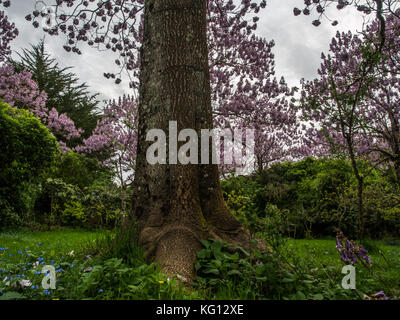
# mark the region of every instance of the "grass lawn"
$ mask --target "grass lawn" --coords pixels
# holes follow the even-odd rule
[[[372,263],[370,268],[364,268],[359,264],[355,264],[357,288],[362,292],[372,294],[384,289],[382,281],[391,287],[397,289],[396,296],[400,291],[400,240],[383,240],[377,241],[367,240],[363,245],[368,251],[368,255],[371,259]],[[321,275],[326,274],[326,278],[334,276],[334,282],[344,277],[341,273],[341,270],[344,265],[340,258],[336,245],[335,239],[314,239],[310,240],[306,239],[288,239],[285,245],[301,259],[308,260],[310,267],[322,270]]]
[[[66,255],[72,251],[77,252],[81,251],[91,243],[97,239],[104,237],[105,232],[99,231],[86,231],[70,229],[66,229],[61,231],[45,231],[39,232],[19,231],[0,233],[0,248],[8,248],[8,250],[0,252],[0,257],[4,259],[6,257],[8,262],[18,262],[22,255],[17,253],[27,251],[45,258],[56,258]]]
[[[103,238],[107,232],[97,231],[92,232],[72,229],[66,229],[59,231],[33,232],[25,231],[6,232],[0,233],[0,299],[18,298],[37,299],[132,299],[137,298],[168,299],[203,298],[201,294],[186,295],[182,293],[177,294],[172,292],[170,287],[159,286],[166,280],[153,266],[130,267],[115,258],[100,262],[89,255],[97,239]],[[394,296],[399,296],[397,291],[400,287],[400,246],[398,241],[367,241],[365,245],[373,262],[371,268],[363,268],[356,264],[358,297],[365,293],[370,295],[382,290],[388,291],[382,284],[381,280],[395,290],[390,292]],[[334,239],[322,240],[300,240],[288,239],[285,245],[285,254],[293,260],[297,261],[317,279],[322,279],[321,286],[329,282],[334,287],[340,288],[341,280],[344,276],[341,272],[344,265],[339,256]],[[44,276],[41,271],[44,265],[53,265],[56,270],[57,280],[57,290],[43,290],[41,283]],[[29,283],[20,284],[20,280],[29,280]],[[302,295],[297,296],[301,299]]]
[[[313,252],[313,256],[318,256],[318,261],[323,264],[328,265],[336,265],[341,262],[336,246],[335,239],[314,239],[310,240],[306,239],[288,239],[287,246],[297,251],[299,255],[308,256]],[[373,262],[382,265],[387,265],[387,263],[395,267],[396,266],[400,277],[400,241],[381,240],[379,241],[367,241],[365,247],[366,247]],[[378,253],[381,249],[382,254]]]
[[[0,300],[10,297],[20,298],[19,293],[23,292],[25,298],[36,299],[51,297],[51,290],[42,290],[41,286],[41,282],[44,276],[41,272],[44,265],[52,265],[56,270],[57,278],[63,278],[63,274],[76,275],[87,262],[84,260],[89,260],[85,251],[92,246],[96,240],[104,237],[106,233],[99,231],[88,231],[69,229],[64,229],[60,231],[51,231],[33,232],[25,230],[4,232],[0,232],[0,294],[11,290],[11,294],[0,296]],[[30,280],[21,286],[19,280]]]

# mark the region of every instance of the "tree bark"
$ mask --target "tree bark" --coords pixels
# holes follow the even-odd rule
[[[132,214],[138,223],[139,243],[143,246],[148,260],[158,262],[167,274],[191,281],[195,276],[194,263],[196,259],[196,252],[201,249],[200,240],[211,237],[248,248],[249,235],[230,213],[223,199],[217,165],[149,164],[146,159],[146,151],[153,142],[146,142],[146,134],[151,129],[162,129],[169,136],[169,121],[177,121],[178,131],[187,128],[195,129],[200,137],[200,129],[212,129],[211,93],[206,32],[206,0],[147,0],[145,4],[144,31],[141,53],[141,81],[139,91],[139,111],[137,160],[132,208]]]
[[[364,211],[363,196],[364,184],[364,180],[363,175],[362,177],[358,168],[356,158],[353,147],[353,143],[350,138],[347,138],[347,142],[352,166],[357,182],[358,186],[357,191],[358,216],[359,224],[359,231],[358,235],[360,241],[364,238],[365,221],[364,223]]]

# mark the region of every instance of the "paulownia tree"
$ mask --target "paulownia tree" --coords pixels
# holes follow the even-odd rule
[[[82,145],[76,147],[74,150],[82,153],[95,155],[100,159],[104,157],[102,165],[112,170],[117,178],[121,189],[121,201],[123,213],[126,209],[126,199],[127,187],[133,183],[136,159],[137,139],[137,100],[132,96],[123,96],[116,100],[109,101],[103,111],[104,115],[102,119],[98,121],[97,125],[92,134],[89,138],[84,140]]]
[[[314,141],[316,145],[327,144],[328,149],[346,154],[350,159],[355,177],[358,183],[358,209],[360,234],[362,238],[364,228],[363,201],[363,182],[364,178],[357,161],[363,136],[363,118],[358,116],[364,111],[364,101],[367,87],[373,80],[368,70],[368,65],[363,64],[362,45],[362,40],[351,32],[343,33],[338,32],[331,42],[329,55],[322,54],[322,64],[318,71],[319,77],[313,81],[302,81],[303,86],[302,97],[302,109],[305,119],[317,124],[308,128],[308,134]]]
[[[207,1],[166,0],[158,1],[101,1],[96,5],[88,1],[58,1],[54,11],[61,22],[47,31],[51,34],[65,31],[69,39],[65,49],[79,53],[75,42],[87,40],[89,44],[108,47],[120,52],[122,58],[116,62],[134,73],[136,64],[140,62],[138,144],[134,187],[133,214],[138,221],[141,242],[149,258],[155,258],[167,273],[178,274],[189,280],[193,278],[196,253],[200,248],[200,240],[212,237],[248,248],[249,235],[231,214],[224,202],[219,182],[218,167],[212,164],[196,165],[150,165],[146,159],[146,151],[151,144],[145,137],[150,129],[157,128],[169,134],[169,121],[177,121],[178,129],[193,128],[200,134],[200,129],[213,129],[211,102],[210,73],[208,61],[207,30]],[[244,1],[238,6],[220,1],[213,6],[217,18],[219,12],[232,12],[223,27],[234,34],[239,31],[248,32],[254,27],[243,20],[247,12],[259,10],[260,6]],[[70,16],[60,11],[63,4],[74,9]],[[143,27],[135,20],[140,20],[136,12],[144,10]],[[139,59],[134,53],[138,46],[134,39],[142,42]],[[100,24],[111,22],[111,29],[101,28]],[[41,15],[35,12],[34,17]]]
[[[400,18],[395,15],[390,15],[386,20],[385,44],[380,55],[374,74],[375,82],[367,88],[366,111],[363,115],[365,119],[365,134],[367,138],[365,144],[374,160],[379,163],[383,161],[393,166],[399,185],[400,183],[400,96],[400,40],[399,36]],[[380,40],[376,38],[376,30],[379,29],[379,23],[375,22],[367,27],[365,34],[365,40],[369,43],[375,43]]]
[[[128,70],[133,88],[139,88],[139,103],[138,142],[132,215],[137,218],[139,229],[139,239],[149,259],[154,259],[160,263],[164,271],[170,274],[178,274],[188,280],[194,278],[194,263],[196,251],[200,249],[200,240],[211,237],[248,248],[249,235],[232,215],[224,202],[219,182],[218,166],[212,164],[194,165],[150,165],[146,159],[146,151],[151,144],[146,138],[148,131],[155,128],[169,132],[169,121],[177,121],[178,129],[191,128],[200,133],[201,129],[213,128],[210,80],[208,31],[213,30],[211,26],[216,25],[215,41],[226,41],[240,33],[250,34],[256,27],[257,18],[248,19],[249,13],[256,13],[266,5],[266,1],[198,0],[87,0],[56,0],[54,5],[45,12],[34,11],[27,19],[32,20],[35,27],[39,27],[42,18],[48,18],[45,28],[50,35],[63,34],[68,38],[64,48],[68,51],[80,54],[79,42],[87,42],[90,46],[108,49],[120,55],[115,62],[123,70]],[[122,82],[118,74],[105,72],[106,77],[114,79],[116,83]],[[337,2],[325,0],[320,2]]]

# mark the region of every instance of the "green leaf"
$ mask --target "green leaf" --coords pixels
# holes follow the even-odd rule
[[[307,284],[311,284],[315,282],[311,280],[303,280],[302,282]]]
[[[24,299],[25,297],[21,294],[17,292],[8,292],[1,296],[0,295],[0,300],[13,300]]]
[[[312,297],[316,300],[323,300],[324,298],[322,294],[316,294]]]
[[[210,246],[210,242],[206,240],[200,240],[200,242],[205,248],[209,248]]]
[[[210,252],[206,250],[202,249],[204,250],[199,251],[197,255],[199,259],[202,259],[209,258],[210,254]]]
[[[299,291],[296,293],[297,298],[301,300],[305,300],[306,298],[305,294],[303,292]]]
[[[211,274],[219,275],[219,270],[214,268],[213,269],[209,269],[205,271],[204,272],[204,273],[208,274],[212,273]]]
[[[230,276],[237,275],[241,275],[241,272],[237,270],[232,270],[228,272],[227,275]]]

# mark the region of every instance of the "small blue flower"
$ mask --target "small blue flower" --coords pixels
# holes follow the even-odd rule
[[[99,289],[99,293],[101,293],[105,291],[103,289]]]

